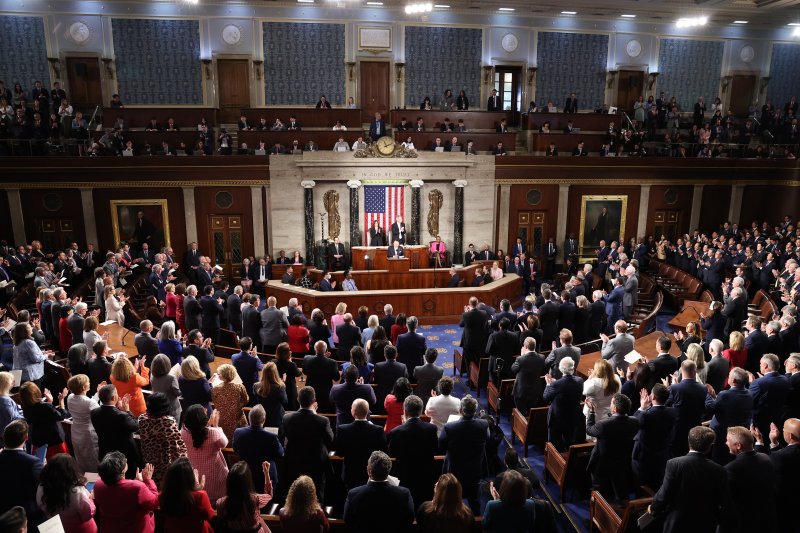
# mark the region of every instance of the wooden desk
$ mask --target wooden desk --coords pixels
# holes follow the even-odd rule
[[[448,288],[451,276],[448,268],[428,268],[426,269],[416,269],[400,272],[391,272],[387,270],[354,270],[350,271],[359,290],[374,290],[405,289],[410,287],[423,288]],[[469,267],[455,268],[456,273],[464,282],[464,287],[470,287],[474,279],[477,265],[473,264]],[[322,271],[317,269],[309,269],[309,275],[316,284],[322,280]],[[342,285],[344,278],[344,271],[331,272],[333,280],[337,282],[338,286]],[[393,264],[394,260],[389,260],[390,265]],[[276,278],[273,270],[273,280]]]
[[[117,352],[123,352],[130,356],[138,356],[138,351],[134,343],[135,333],[115,323],[105,326],[99,324],[97,331],[101,336],[108,332],[108,337],[107,342],[109,349],[112,353]],[[123,336],[125,344],[123,346]]]
[[[369,270],[389,270],[389,261],[387,257],[387,247],[352,246],[351,249],[351,259],[350,264],[354,270],[367,270],[369,265]],[[410,260],[410,268],[412,269],[429,267],[428,247],[424,245],[407,245],[403,247],[405,256]],[[371,258],[368,266],[365,258],[366,254]]]
[[[283,123],[287,125],[290,116],[294,116],[301,128],[322,128],[331,129],[338,119],[349,128],[362,128],[361,109],[346,109],[342,108],[328,109],[317,109],[313,107],[281,108],[241,108],[241,113],[247,116],[248,122],[254,125],[259,124],[261,116],[265,118],[269,124],[273,124],[276,118],[280,118]]]
[[[310,139],[319,145],[319,151],[332,150],[335,144],[341,136],[348,144],[350,148],[359,137],[364,137],[366,142],[366,135],[361,128],[344,131],[309,131],[305,130],[299,131],[238,131],[238,144],[240,148],[245,142],[250,150],[255,150],[261,141],[265,142],[267,153],[276,142],[280,142],[285,149],[291,146],[294,140],[298,140],[301,150]]]
[[[699,325],[701,322],[701,314],[709,315],[709,303],[700,301],[690,300],[684,300],[683,303],[684,307],[673,319],[668,322],[668,325],[675,330],[684,330],[689,322],[695,322]]]
[[[668,336],[672,341],[672,345],[669,353],[675,357],[680,356],[680,350],[671,335],[657,330],[636,340],[634,345],[634,349],[644,356],[648,361],[655,358],[659,354],[656,344],[657,339],[664,335]],[[579,363],[576,372],[585,379],[597,360],[601,357],[601,351],[581,355]]]
[[[217,124],[217,108],[203,107],[174,107],[170,108],[156,107],[127,107],[123,109],[102,108],[102,126],[107,127],[112,127],[118,116],[122,116],[126,126],[130,128],[144,128],[154,116],[161,126],[165,127],[169,118],[173,118],[178,128],[196,131],[201,118],[205,118],[211,128]]]
[[[456,132],[445,132],[431,131],[421,132],[395,131],[395,139],[398,143],[406,141],[410,136],[417,151],[430,151],[437,137],[441,138],[443,146],[455,136],[458,140],[463,152],[469,140],[473,140],[475,149],[479,151],[490,151],[494,149],[498,142],[502,142],[505,149],[510,152],[516,150],[516,132],[506,133],[487,132],[483,133],[469,132],[460,133]]]
[[[171,149],[178,149],[181,142],[185,143],[188,150],[192,150],[199,139],[199,132],[187,129],[180,131],[173,132],[157,131],[129,131],[123,133],[123,139],[133,141],[134,149],[134,153],[143,153],[146,144],[151,145],[151,152],[154,154],[162,151],[162,142],[166,141]],[[92,132],[92,139],[99,140],[104,134],[104,132]]]
[[[450,324],[458,322],[470,297],[475,296],[489,305],[498,308],[501,300],[508,299],[513,302],[520,300],[522,288],[522,279],[517,276],[509,276],[479,288],[468,287],[448,289],[434,289],[430,288],[412,289],[403,288],[393,289],[387,286],[393,277],[400,279],[404,276],[417,275],[418,271],[412,271],[405,274],[389,274],[385,272],[376,272],[368,273],[381,282],[385,290],[360,290],[356,292],[321,292],[294,286],[285,285],[275,280],[269,282],[268,293],[278,299],[278,307],[288,304],[290,298],[297,298],[304,309],[320,308],[328,317],[332,315],[339,302],[347,303],[349,309],[354,310],[363,305],[368,307],[370,314],[381,314],[385,304],[391,303],[396,311],[419,317],[423,324]]]
[[[418,117],[422,117],[427,130],[439,129],[445,118],[449,118],[451,123],[456,125],[459,119],[463,119],[466,129],[471,130],[494,130],[503,118],[511,122],[511,112],[492,112],[476,110],[460,111],[443,111],[437,110],[425,111],[417,109],[404,109],[390,111],[391,128],[397,128],[404,116],[409,124],[414,125]]]
[[[587,152],[598,152],[604,143],[605,137],[604,133],[582,133],[565,134],[560,132],[547,134],[539,133],[529,133],[530,142],[528,148],[530,152],[541,152],[543,156],[552,141],[555,145],[559,152],[559,156],[571,156],[572,150],[576,148],[579,142],[583,141]]]
[[[534,113],[527,114],[524,121],[525,129],[538,131],[541,126],[544,122],[549,121],[551,132],[555,131],[562,132],[567,125],[568,121],[572,120],[574,128],[580,128],[581,130],[603,132],[607,130],[609,123],[613,121],[618,130],[621,126],[622,115],[616,115],[585,113],[569,114],[561,113]]]

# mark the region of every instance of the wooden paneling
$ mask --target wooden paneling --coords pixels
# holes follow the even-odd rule
[[[729,107],[736,116],[742,117],[747,116],[749,107],[754,99],[756,90],[757,79],[757,75],[734,75],[730,85],[731,94]]]
[[[136,188],[127,188],[121,187],[116,189],[94,189],[93,194],[95,214],[97,225],[98,238],[100,242],[99,250],[103,251],[114,249],[116,245],[113,236],[110,201],[115,200],[146,199],[167,199],[169,222],[169,229],[170,243],[175,253],[175,259],[180,263],[187,248],[187,242],[185,222],[185,212],[182,189],[178,188],[172,188],[166,187],[158,189]]]
[[[66,57],[67,74],[69,86],[66,88],[70,103],[78,109],[84,107],[103,105],[102,97],[99,58],[95,57]],[[87,109],[88,115],[86,116],[87,122],[91,117],[91,110]]]
[[[103,108],[103,127],[111,127],[119,116],[123,117],[125,124],[128,128],[144,128],[154,116],[160,124],[165,125],[170,117],[174,119],[176,126],[182,130],[197,131],[197,125],[203,117],[211,127],[217,124],[217,109],[200,107],[182,108],[172,107],[168,108],[158,107],[127,107],[122,109]]]
[[[741,215],[739,221],[739,227],[748,228],[753,220],[772,222],[773,226],[781,222],[786,213],[796,220],[797,213],[797,206],[800,201],[800,188],[791,186],[761,185],[749,185],[744,188]]]
[[[655,214],[656,211],[679,211],[678,231],[680,235],[690,231],[689,224],[690,220],[693,194],[693,187],[688,185],[684,186],[662,185],[652,185],[650,191],[648,205],[646,232],[647,235],[653,234]],[[645,235],[637,235],[637,237],[645,238]],[[627,240],[635,235],[629,235]]]
[[[549,121],[551,131],[562,131],[567,125],[568,121],[572,120],[574,128],[579,128],[584,131],[605,131],[611,121],[614,121],[617,128],[620,128],[622,115],[612,115],[588,113],[569,114],[559,113],[533,113],[527,115],[527,124],[526,129],[534,130],[538,130],[544,122]]]
[[[213,215],[240,215],[242,230],[242,249],[244,258],[254,256],[253,224],[254,214],[252,208],[252,196],[250,187],[196,187],[194,191],[195,197],[196,220],[198,232],[198,242],[201,250],[210,255],[213,248],[211,236],[209,229],[209,217]],[[232,202],[228,208],[218,206],[218,198],[222,206],[226,204],[229,197]],[[239,272],[234,272],[232,277],[238,277]]]
[[[137,156],[143,154],[145,150],[145,146],[149,144],[151,148],[151,153],[155,154],[159,152],[163,152],[162,143],[166,141],[170,149],[180,149],[180,143],[183,142],[188,150],[193,150],[199,139],[199,133],[195,130],[187,128],[185,131],[169,132],[165,131],[129,131],[123,134],[125,141],[130,140],[133,142],[134,152]],[[101,131],[94,131],[91,136],[98,141],[105,133]]]
[[[390,107],[390,62],[362,61],[359,64],[359,74],[361,117],[361,122],[368,122],[374,118],[374,113],[378,112],[386,116]]]
[[[507,221],[508,227],[508,241],[497,245],[509,253],[516,241],[516,230],[518,226],[520,212],[544,212],[544,229],[543,233],[544,243],[551,235],[555,240],[556,234],[556,223],[558,215],[558,201],[559,189],[558,185],[540,185],[512,185],[510,191],[510,201]],[[530,191],[538,191],[539,202],[534,205],[528,202],[529,192],[532,198],[537,196],[535,192]],[[533,250],[534,254],[541,255],[543,250]],[[556,243],[560,249],[563,243]]]
[[[366,134],[359,128],[346,131],[281,131],[277,132],[267,131],[238,131],[238,142],[240,147],[244,141],[250,150],[256,149],[261,141],[265,142],[267,151],[278,141],[286,148],[292,145],[293,140],[298,140],[301,150],[308,141],[312,140],[318,144],[320,150],[331,150],[341,136],[350,146],[360,137],[366,138]]]
[[[220,120],[226,123],[238,121],[240,108],[250,106],[250,92],[249,81],[250,63],[248,59],[218,59],[217,64],[220,116]]]
[[[303,108],[243,108],[240,112],[246,115],[251,124],[258,124],[262,117],[266,119],[269,124],[273,124],[276,118],[280,118],[284,124],[288,124],[290,116],[294,116],[302,128],[322,128],[330,130],[338,119],[349,128],[361,128],[361,109],[316,109],[312,107]]]
[[[444,146],[453,136],[457,137],[461,146],[463,152],[469,140],[474,141],[475,148],[479,151],[490,151],[495,147],[498,142],[503,142],[504,148],[508,151],[514,151],[516,146],[516,133],[483,133],[467,132],[463,133],[451,132],[429,132],[419,133],[404,131],[395,131],[395,141],[401,142],[411,138],[417,151],[422,151],[431,150],[436,138],[440,137]]]
[[[568,134],[562,133],[552,133],[548,134],[538,133],[532,133],[532,142],[530,148],[532,152],[539,152],[542,156],[548,148],[550,143],[554,143],[559,152],[559,156],[571,156],[572,152],[577,146],[579,142],[583,141],[585,150],[588,152],[598,153],[604,142],[605,134],[601,133],[586,133],[585,132]]]
[[[574,233],[576,238],[580,239],[580,227],[582,196],[587,195],[627,195],[627,206],[624,238],[627,243],[631,236],[636,236],[639,210],[640,186],[620,186],[604,185],[595,187],[585,186],[571,186],[569,192],[566,234]]]
[[[78,243],[81,249],[85,249],[86,241],[80,191],[76,189],[24,190],[20,191],[21,197],[22,210],[26,215],[24,219],[25,234],[28,242],[42,237],[42,221],[47,219],[48,223],[47,231],[59,234],[67,232],[66,224],[70,224],[73,240]]]
[[[402,118],[406,118],[408,124],[415,125],[418,117],[422,118],[427,131],[439,130],[445,118],[449,118],[451,123],[455,126],[460,118],[463,122],[468,131],[481,130],[494,130],[501,120],[510,117],[510,112],[491,112],[475,110],[467,111],[427,111],[416,109],[404,109],[402,110],[392,110],[391,115],[391,126],[394,127],[401,123]]]
[[[364,258],[367,254],[372,258],[369,266],[370,270],[375,270],[386,269],[388,264],[387,253],[388,247],[371,247],[357,246],[351,248],[351,262],[352,268],[363,270],[367,268],[366,262]],[[427,268],[429,265],[428,248],[425,246],[405,246],[404,249],[405,256],[409,258],[411,262],[411,268]]]
[[[626,111],[632,119],[633,118],[634,104],[638,98],[643,94],[644,72],[640,71],[624,70],[620,70],[617,79],[617,93],[616,104],[619,110]]]
[[[702,200],[702,207],[700,212],[699,229],[705,230],[718,228],[727,219],[730,205],[731,187],[727,185],[705,185],[703,189]],[[743,206],[747,203],[743,202]],[[697,228],[690,228],[693,230]]]

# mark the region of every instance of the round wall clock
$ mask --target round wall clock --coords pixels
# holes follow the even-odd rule
[[[225,43],[229,45],[235,45],[239,43],[241,39],[241,30],[238,26],[232,25],[226,25],[222,30],[222,38]]]
[[[77,44],[83,44],[89,39],[91,35],[91,31],[87,24],[83,22],[78,21],[71,24],[68,29],[68,36],[71,40]]]
[[[637,57],[641,54],[642,50],[642,46],[640,42],[635,39],[631,39],[633,40],[628,41],[626,45],[626,53],[631,57]]]
[[[509,53],[514,52],[518,48],[519,42],[517,36],[511,33],[508,33],[502,37],[501,41],[501,45],[504,50]]]

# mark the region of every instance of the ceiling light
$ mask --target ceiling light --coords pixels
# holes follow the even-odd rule
[[[566,15],[575,15],[578,13],[575,11],[561,11],[561,14]]]
[[[749,22],[746,20],[735,20],[734,19],[733,24],[746,24]]]
[[[800,23],[789,23],[788,26],[800,26]]]
[[[299,4],[300,3],[310,3],[308,4],[314,3],[315,0],[297,0]]]
[[[637,15],[633,14],[622,14],[621,17],[624,18],[636,18]]]
[[[681,28],[703,26],[707,24],[708,18],[704,16],[699,17],[691,17],[681,18],[676,21],[676,27]]]
[[[366,5],[375,6],[383,6],[383,2],[372,1],[368,1],[367,3],[366,1]]]
[[[800,28],[795,28],[792,34],[793,37],[800,37]]]
[[[510,12],[516,11],[515,10],[515,8],[510,8],[503,7],[499,8],[499,11]]]
[[[199,2],[199,0],[183,0],[185,4],[186,3],[188,4],[197,5]]]
[[[446,9],[450,8],[450,5],[440,4],[436,4],[435,3],[434,8],[441,9]]]
[[[433,10],[433,5],[430,3],[422,3],[418,4],[410,4],[405,6],[405,14],[413,14],[428,13]]]

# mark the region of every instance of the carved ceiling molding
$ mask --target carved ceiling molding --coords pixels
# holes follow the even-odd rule
[[[218,186],[224,187],[237,186],[259,186],[270,187],[270,182],[262,179],[244,180],[181,180],[166,179],[162,181],[86,182],[65,181],[61,182],[13,182],[3,183],[3,187],[7,189],[37,189],[68,188],[99,189],[160,188]]]

